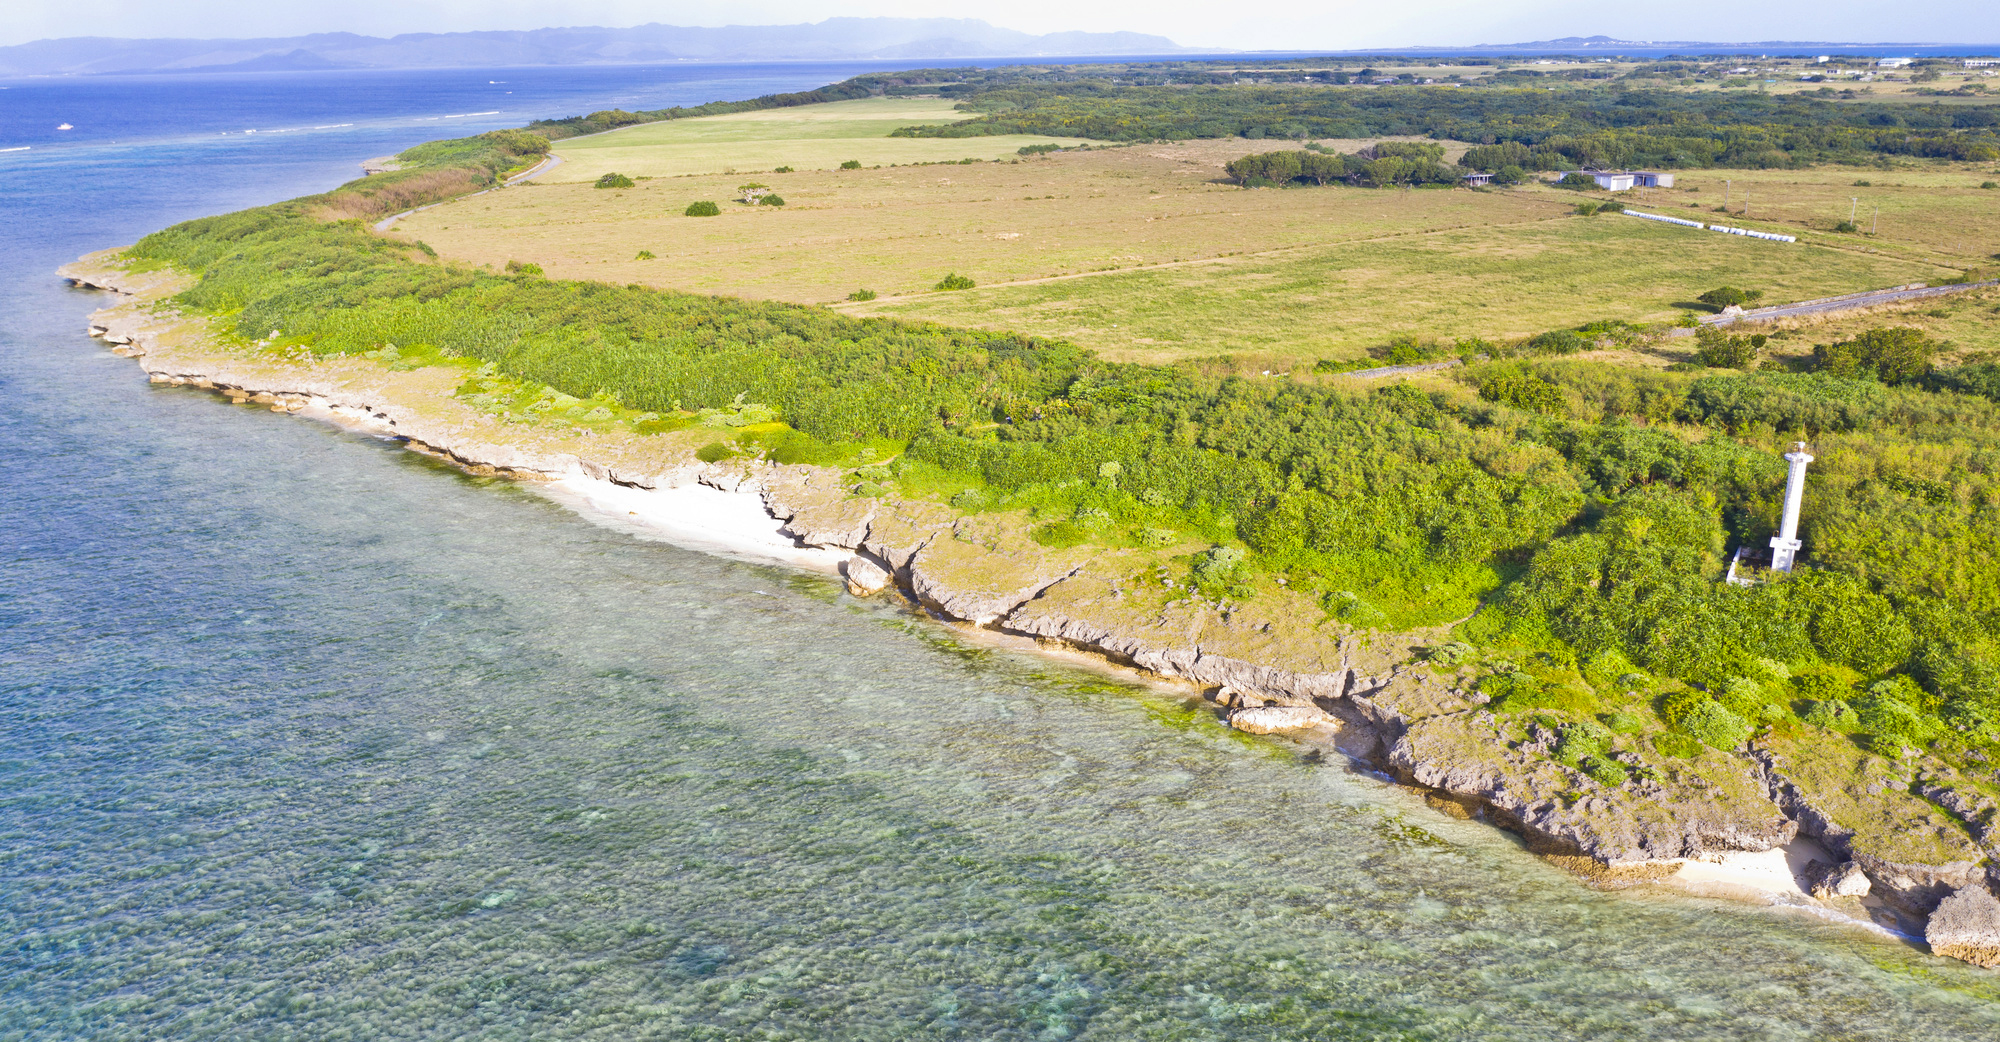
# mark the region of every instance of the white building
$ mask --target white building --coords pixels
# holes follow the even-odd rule
[[[1901,68],[1910,66],[1914,60],[1909,58],[1884,58],[1879,60],[1875,63],[1877,67],[1884,68]]]
[[[1674,186],[1676,176],[1672,173],[1635,171],[1630,174],[1634,179],[1634,186],[1642,187],[1670,188]]]
[[[1600,188],[1614,192],[1630,190],[1635,184],[1635,175],[1629,173],[1601,171],[1569,171],[1564,173],[1565,177],[1576,174],[1592,178]]]
[[[1979,68],[1992,67],[2000,64],[2000,59],[1964,59],[1962,63],[1963,67],[1970,68]]]

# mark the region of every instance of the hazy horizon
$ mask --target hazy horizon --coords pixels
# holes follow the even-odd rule
[[[1570,0],[1534,5],[1498,5],[1460,0],[1420,0],[1391,7],[1286,11],[1223,9],[1186,0],[1122,1],[1075,4],[1036,0],[942,12],[913,0],[877,0],[839,5],[796,0],[749,0],[744,3],[547,0],[349,0],[340,4],[273,5],[245,0],[185,0],[169,9],[148,0],[106,0],[86,7],[39,1],[0,10],[0,46],[72,37],[232,39],[279,38],[341,31],[383,38],[406,34],[586,27],[625,28],[648,24],[700,27],[798,25],[839,17],[965,18],[1024,33],[1127,32],[1165,36],[1184,47],[1201,50],[1328,50],[1495,45],[1597,35],[1632,41],[1735,43],[1780,42],[1961,45],[2000,43],[2000,4],[1974,11],[1949,0],[1766,0],[1745,5],[1721,0],[1696,0],[1672,7],[1607,9]]]

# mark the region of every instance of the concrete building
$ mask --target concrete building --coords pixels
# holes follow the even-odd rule
[[[1993,67],[2000,64],[2000,59],[1964,59],[1961,66],[1968,68],[1980,68]]]
[[[1913,62],[1913,59],[1907,58],[1884,58],[1879,60],[1875,63],[1877,67],[1884,68],[1902,68],[1910,66]]]
[[[1465,184],[1473,187],[1489,185],[1493,179],[1494,175],[1489,173],[1473,173],[1465,175],[1462,179]]]
[[[1634,171],[1631,175],[1634,179],[1634,186],[1639,187],[1662,188],[1670,188],[1674,186],[1674,177],[1673,173]]]
[[[1592,178],[1600,188],[1614,192],[1630,190],[1635,184],[1635,175],[1623,172],[1595,171],[1564,171],[1564,177],[1576,174]]]

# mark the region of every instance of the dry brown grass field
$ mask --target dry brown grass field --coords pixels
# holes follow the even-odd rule
[[[836,305],[843,310],[1060,336],[1119,359],[1157,360],[1228,353],[1271,368],[1356,355],[1397,335],[1498,340],[1604,318],[1656,323],[1689,313],[1693,296],[1722,283],[1762,289],[1771,303],[1951,277],[1978,265],[2000,240],[2000,192],[1976,187],[1991,174],[1969,165],[1906,164],[1884,169],[1683,173],[1676,190],[1620,194],[1627,206],[1798,234],[1805,241],[1784,245],[1613,216],[1575,217],[1579,200],[1610,198],[1531,185],[1509,190],[1316,188],[1244,190],[1223,181],[1222,163],[1271,143],[1228,140],[1082,150],[1002,161],[778,174],[654,176],[622,191],[573,182],[520,186],[444,205],[403,220],[395,234],[425,241],[449,260],[499,266],[510,260],[539,262],[551,277],[653,285],[698,292]],[[1883,209],[1878,235],[1832,233],[1851,194]],[[752,207],[729,201],[747,179],[773,186],[789,205]],[[732,141],[713,138],[699,161],[718,169],[731,164]],[[932,289],[947,272],[972,277],[978,288],[948,293]],[[696,199],[721,203],[721,217],[687,218],[681,211]],[[880,294],[873,302],[843,303],[860,288]],[[882,138],[886,149],[930,142]],[[1365,142],[1327,142],[1345,152]]]

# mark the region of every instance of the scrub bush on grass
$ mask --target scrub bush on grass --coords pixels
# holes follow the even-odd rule
[[[634,187],[635,183],[630,177],[614,172],[603,174],[595,183],[594,187],[600,189],[625,189]]]
[[[684,216],[695,217],[711,217],[718,216],[721,211],[719,205],[712,201],[697,201],[688,205],[684,211]]]
[[[934,286],[935,291],[954,291],[974,288],[976,284],[970,277],[962,276],[955,273],[949,273]]]

